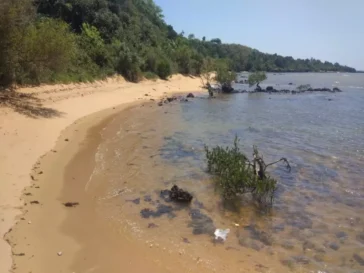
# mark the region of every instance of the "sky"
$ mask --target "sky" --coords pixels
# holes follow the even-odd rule
[[[239,43],[259,50],[263,52],[298,58],[315,58],[324,61],[336,62],[353,67],[360,70],[364,70],[364,0],[220,0],[155,0],[156,4],[162,8],[167,23],[172,25],[177,32],[184,31],[186,36],[193,33],[198,39],[204,36],[208,39],[219,38],[226,43]]]

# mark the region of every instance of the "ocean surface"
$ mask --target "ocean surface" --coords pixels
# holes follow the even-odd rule
[[[117,227],[128,232],[134,237],[161,248],[165,252],[180,252],[184,257],[216,272],[364,272],[364,74],[324,73],[287,73],[283,74],[269,74],[262,87],[273,86],[277,89],[294,89],[301,84],[309,84],[313,87],[338,87],[344,92],[338,93],[318,92],[299,94],[267,94],[263,93],[220,95],[213,99],[202,96],[185,103],[175,103],[161,107],[145,104],[149,109],[146,116],[141,107],[129,110],[129,118],[121,120],[117,118],[104,129],[102,142],[95,157],[96,165],[89,182],[90,187],[102,184],[105,188],[104,195],[98,196],[100,213],[115,221]],[[239,137],[241,150],[251,156],[253,145],[257,145],[266,162],[274,161],[284,157],[288,159],[292,168],[290,173],[280,164],[269,169],[269,173],[278,180],[278,187],[271,210],[263,212],[253,204],[248,196],[242,196],[237,202],[227,203],[223,201],[214,186],[213,180],[206,172],[204,145],[211,147],[218,145],[227,146],[232,145],[235,136]],[[167,201],[159,191],[170,188],[175,184],[191,192],[194,198],[190,206],[177,205]],[[231,229],[224,244],[215,242],[213,234],[216,228]],[[242,91],[250,88],[245,85],[238,84],[234,87]]]

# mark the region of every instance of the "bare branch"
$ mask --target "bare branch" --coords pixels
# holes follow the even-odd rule
[[[269,166],[276,164],[282,161],[286,163],[286,167],[289,173],[291,171],[291,167],[287,159],[285,158],[281,158],[280,160],[270,163],[266,165],[265,164],[265,168],[264,170]]]

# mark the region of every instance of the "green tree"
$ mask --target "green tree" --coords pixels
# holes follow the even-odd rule
[[[224,92],[230,92],[234,90],[232,87],[232,83],[236,78],[236,73],[232,71],[229,70],[229,67],[226,61],[219,61],[216,65],[216,74],[215,79],[217,83],[221,86],[221,91]]]
[[[256,85],[258,89],[261,89],[259,85],[261,82],[267,79],[266,73],[264,72],[255,72],[251,74],[250,74],[248,78],[248,82],[250,86]]]
[[[10,0],[2,0],[0,3],[0,56],[0,86],[8,86],[16,81],[16,75],[20,65],[19,60],[20,56],[19,53],[23,52],[24,39],[27,29],[33,21],[35,17],[35,10],[30,1],[26,0],[20,0],[16,1]]]

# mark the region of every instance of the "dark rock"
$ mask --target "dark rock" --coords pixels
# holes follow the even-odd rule
[[[290,82],[288,85],[292,85],[294,84]]]
[[[333,90],[335,92],[342,92],[342,90],[337,87],[334,87]]]
[[[194,98],[195,97],[193,93],[189,93],[187,96],[187,98]]]
[[[177,97],[173,96],[174,97],[168,97],[165,99],[169,102],[171,102],[177,100]]]
[[[221,89],[222,92],[226,93],[230,93],[235,90],[234,89],[230,84],[229,84],[222,84]]]
[[[36,200],[34,201],[30,201],[30,204],[40,204],[40,202]]]
[[[188,99],[186,98],[182,98],[181,97],[180,102],[188,102]]]
[[[170,200],[178,202],[191,202],[193,198],[193,197],[189,192],[185,191],[177,186],[175,185],[174,185],[169,192],[169,196]],[[165,190],[164,193],[165,195]]]
[[[159,102],[158,105],[159,106],[163,106],[163,102]]]
[[[313,91],[323,92],[327,91],[331,92],[331,89],[327,88],[314,88]]]
[[[145,94],[145,96],[149,96],[149,94]]]
[[[266,87],[266,91],[273,91],[275,89],[271,86],[267,86],[269,87]]]
[[[202,213],[199,209],[191,209],[190,213],[191,221],[189,225],[189,227],[193,227],[193,234],[197,235],[202,234],[204,234],[213,235],[216,228],[215,227],[212,219],[206,215]]]
[[[148,228],[156,228],[159,226],[153,223],[149,223],[148,226]]]
[[[75,207],[79,205],[79,203],[77,202],[67,202],[62,204],[66,207]]]
[[[330,248],[336,251],[341,247],[337,244],[333,242],[334,243],[330,243],[329,246]]]
[[[68,142],[69,140],[67,137],[64,141]]]
[[[361,255],[355,253],[353,256],[353,259],[362,266],[364,266],[364,258],[360,256]]]

